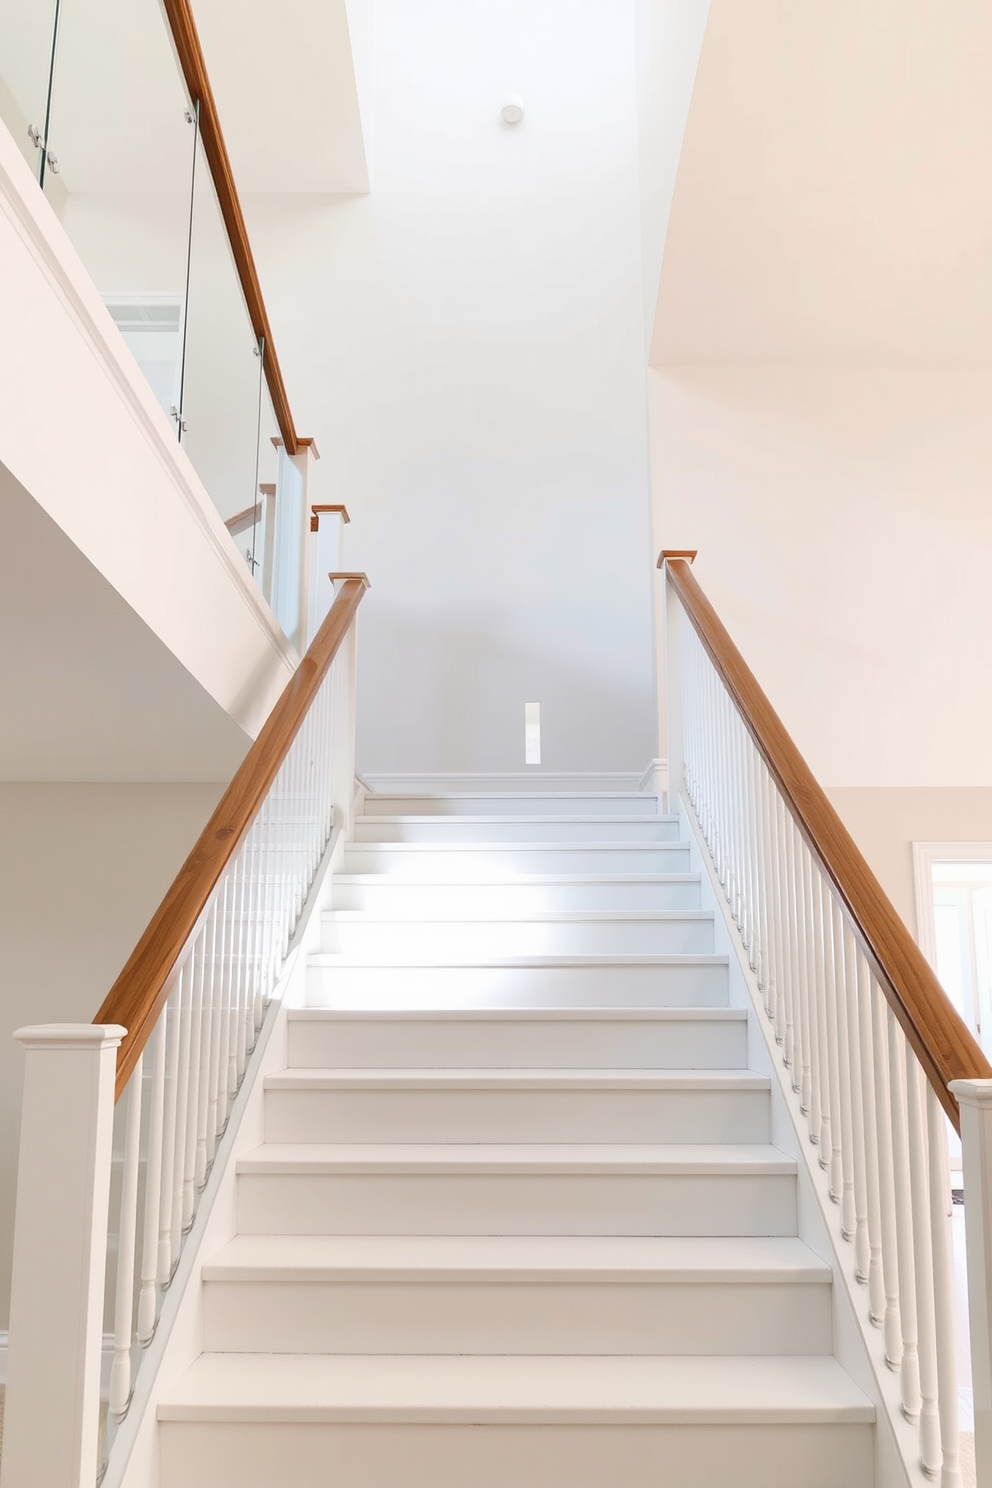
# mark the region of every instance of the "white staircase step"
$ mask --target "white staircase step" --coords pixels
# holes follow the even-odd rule
[[[239,1236],[204,1266],[204,1348],[212,1352],[539,1354],[774,1354],[828,1353],[831,1342],[831,1271],[796,1239],[509,1237],[407,1237]]]
[[[659,815],[659,801],[656,795],[626,792],[466,792],[453,794],[372,793],[365,796],[363,816],[429,815],[441,817],[510,815],[515,816],[537,813],[543,816],[571,815],[654,816]]]
[[[441,843],[361,843],[345,846],[344,869],[347,873],[396,873],[429,881],[454,877],[477,881],[499,881],[518,874],[580,874],[685,872],[689,871],[689,844],[673,842],[585,842],[566,843],[499,843],[481,844]]]
[[[562,1068],[592,1067],[598,1064],[620,1068],[682,1068],[741,1069],[746,1063],[746,1010],[720,1008],[592,1009],[542,1008],[464,1010],[364,1011],[325,1009],[293,1009],[288,1012],[288,1062],[290,1067],[402,1067],[412,1064],[430,1068],[477,1067],[495,1068],[540,1066]]]
[[[660,911],[700,909],[700,876],[696,874],[663,874],[589,875],[519,875],[496,886],[490,880],[473,883],[462,878],[429,883],[392,874],[338,874],[333,879],[333,904],[335,909],[368,910],[384,915],[435,916],[440,912],[451,918],[469,918],[495,908],[504,914],[594,910]]]
[[[559,813],[552,815],[488,815],[484,816],[392,815],[378,814],[356,818],[354,830],[354,842],[447,843],[468,843],[473,844],[534,842],[547,843],[604,841],[635,842],[677,842],[679,837],[678,817],[653,815],[609,815],[604,813],[585,815]]]
[[[162,1488],[318,1488],[335,1481],[351,1488],[439,1488],[505,1488],[509,1481],[526,1488],[657,1488],[660,1483],[708,1488],[795,1488],[869,1488],[872,1478],[874,1408],[831,1357],[463,1357],[204,1354],[160,1404]]]
[[[359,963],[319,952],[309,959],[307,987],[310,1007],[392,1008],[559,1007],[665,1007],[719,1006],[727,1004],[729,964],[727,956],[706,955],[582,956],[542,956],[493,958],[483,965],[406,965]]]
[[[792,1235],[796,1233],[795,1161],[762,1144],[358,1144],[266,1144],[238,1161],[239,1233],[320,1234]]]
[[[696,910],[653,912],[598,911],[560,912],[508,917],[494,906],[491,915],[474,919],[383,917],[361,910],[329,910],[322,915],[322,950],[360,960],[371,956],[381,961],[385,947],[392,962],[469,962],[494,956],[565,955],[676,954],[713,953],[714,919],[711,912]]]
[[[499,1143],[692,1143],[766,1142],[769,1135],[769,1079],[748,1071],[548,1070],[294,1069],[265,1078],[265,1136],[272,1143],[446,1142],[456,1132],[460,1142]]]

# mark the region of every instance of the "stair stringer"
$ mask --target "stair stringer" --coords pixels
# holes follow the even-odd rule
[[[797,1234],[832,1270],[833,1351],[835,1358],[876,1406],[875,1488],[917,1488],[932,1483],[920,1467],[917,1429],[902,1416],[897,1377],[885,1364],[882,1332],[869,1321],[867,1290],[854,1277],[854,1245],[841,1236],[839,1206],[830,1198],[827,1175],[820,1167],[817,1147],[808,1139],[806,1122],[786,1072],[760,990],[691,804],[680,794],[677,808],[690,849],[690,871],[701,873],[702,906],[715,909],[714,951],[729,956],[729,1005],[747,1009],[748,1068],[771,1077],[771,1144],[797,1160]]]
[[[129,1410],[117,1433],[100,1488],[159,1488],[158,1407],[160,1400],[203,1352],[203,1261],[237,1234],[237,1165],[239,1157],[264,1143],[264,1077],[284,1070],[288,1062],[287,1016],[289,1009],[306,1006],[308,958],[321,944],[321,913],[331,905],[334,872],[340,869],[348,836],[336,826],[293,935],[283,972],[277,984],[235,1102],[174,1277],[164,1302],[154,1337],[142,1357]],[[357,792],[353,815],[361,809],[364,791]]]

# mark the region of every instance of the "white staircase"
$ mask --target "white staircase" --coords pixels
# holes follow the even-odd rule
[[[311,959],[309,1008],[289,1012],[289,1068],[265,1080],[265,1144],[238,1163],[238,1236],[204,1265],[204,1354],[159,1405],[162,1488],[691,1488],[871,1488],[875,1409],[832,1356],[831,1270],[797,1238],[797,1164],[770,1144],[769,1080],[746,1069],[747,1013],[728,1006],[728,961],[713,954],[713,922],[674,819],[660,816],[653,796],[370,797],[323,923],[323,952]]]

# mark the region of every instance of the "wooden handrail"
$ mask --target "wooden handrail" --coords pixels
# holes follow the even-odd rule
[[[992,1077],[992,1066],[958,1013],[877,880],[700,587],[683,555],[665,550],[659,559],[679,600],[818,863],[848,912],[855,934],[898,1021],[937,1096],[956,1129],[961,1130],[958,1102],[947,1086],[954,1079],[987,1079]]]
[[[247,508],[225,520],[225,526],[232,535],[237,535],[239,531],[249,525],[253,525],[261,514],[261,503],[257,503],[252,507]]]
[[[190,0],[162,0],[189,96],[199,107],[199,133],[211,172],[221,212],[255,337],[263,343],[263,366],[276,420],[288,453],[295,457],[300,445],[275,349],[267,313],[213,93],[191,7]]]
[[[170,990],[173,973],[203,923],[216,886],[247,835],[352,622],[368,584],[365,574],[351,576],[343,585],[309,649],[279,699],[93,1021],[97,1024],[119,1024],[129,1030],[118,1051],[116,1094],[120,1096],[153,1029]]]

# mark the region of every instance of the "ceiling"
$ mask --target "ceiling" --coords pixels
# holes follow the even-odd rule
[[[796,363],[881,366],[990,366],[992,356],[992,9],[984,0],[956,0],[952,6],[925,0],[856,0],[713,0],[682,151],[670,220],[650,358],[652,365],[723,363]]]
[[[239,192],[349,193],[368,191],[368,176],[346,0],[283,0],[277,7],[265,0],[193,0],[194,12]],[[60,166],[58,181],[67,192],[188,192],[193,138],[183,115],[188,103],[164,17],[156,0],[89,0],[62,8],[49,139]],[[52,0],[35,0],[0,21],[0,75],[27,123],[43,125],[52,21]],[[363,20],[369,0],[351,0],[357,26]]]
[[[0,464],[0,510],[4,534],[4,580],[0,588],[0,697],[0,780],[17,781],[229,781],[248,748],[248,737],[203,689],[14,478]]]

